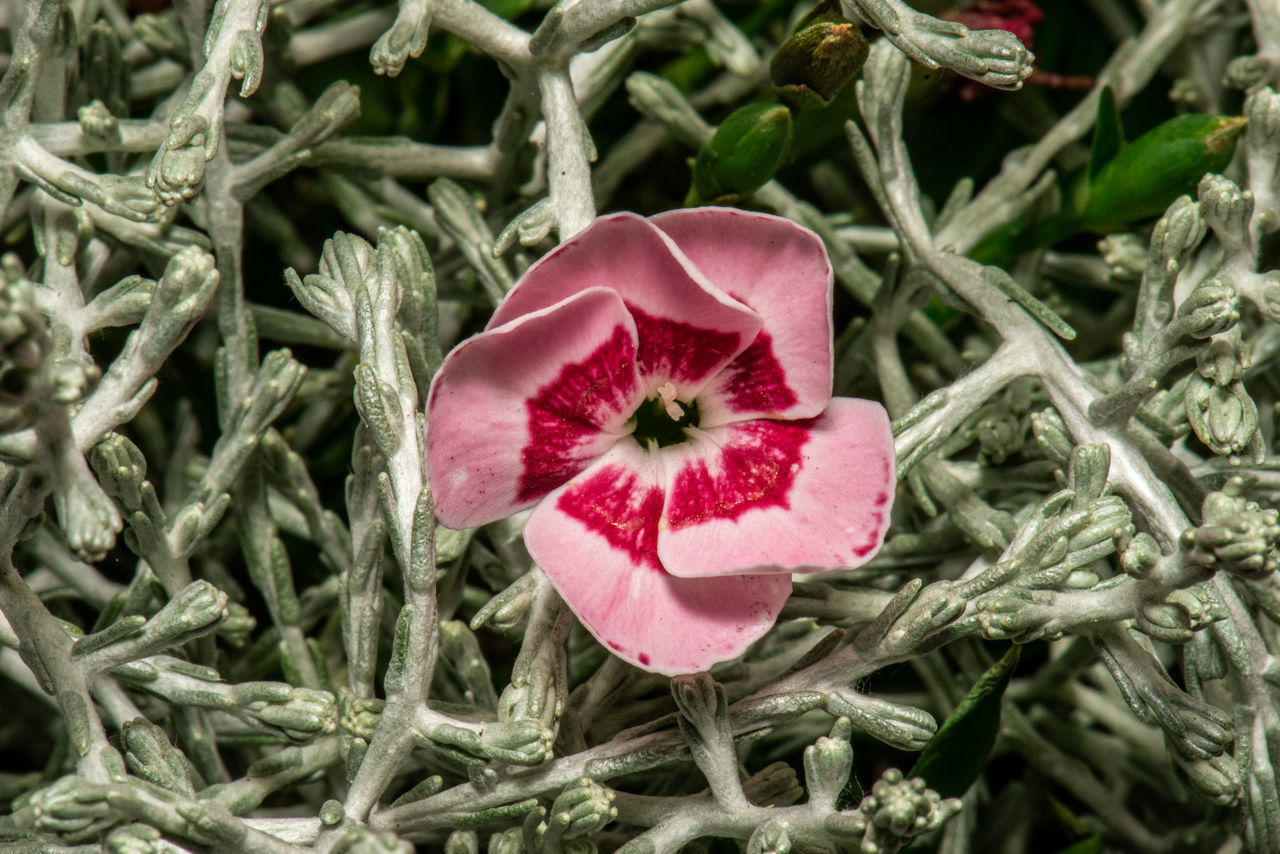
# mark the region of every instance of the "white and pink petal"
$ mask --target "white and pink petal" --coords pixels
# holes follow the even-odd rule
[[[538,501],[585,468],[629,431],[627,422],[644,396],[636,369],[637,338],[634,323],[618,295],[606,288],[592,288],[467,340],[449,354],[433,381],[426,412],[427,474],[441,523],[454,528],[470,527],[501,519]]]
[[[604,287],[617,291],[633,316],[639,335],[638,365],[649,394],[666,381],[674,384],[681,400],[688,400],[755,340],[763,322],[755,312],[708,283],[664,233],[636,214],[621,213],[602,217],[532,265],[496,310],[488,328],[493,328],[591,287]]]
[[[651,218],[711,283],[757,312],[765,323],[759,336],[704,389],[699,398],[703,425],[711,426],[756,418],[809,418],[821,413],[831,395],[833,367],[832,334],[832,269],[824,246],[817,234],[782,217],[718,207],[669,211]]]
[[[659,559],[668,572],[683,577],[719,576],[739,572],[808,572],[861,565],[873,557],[884,541],[896,482],[894,447],[887,414],[879,403],[835,397],[822,415],[805,421],[758,420],[693,431],[690,441],[662,449],[666,497],[657,547]]]
[[[534,510],[525,528],[525,542],[532,556],[585,627],[614,654],[646,670],[667,675],[696,672],[739,655],[771,628],[791,589],[788,575],[739,575],[711,578],[678,578],[665,572],[657,557],[657,546],[664,495],[658,457],[641,449],[634,441],[623,440],[590,468],[547,497]]]

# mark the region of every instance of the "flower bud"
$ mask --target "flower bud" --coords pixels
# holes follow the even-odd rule
[[[853,751],[849,740],[852,733],[851,721],[844,716],[836,720],[829,737],[822,737],[804,750],[804,762],[806,783],[809,793],[809,803],[819,805],[825,808],[834,808],[838,796],[847,781],[853,763]]]
[[[195,792],[188,770],[188,762],[185,756],[171,745],[163,730],[141,716],[122,724],[122,734],[125,750],[125,760],[132,773],[162,788],[194,797]]]
[[[785,824],[775,819],[771,819],[758,827],[752,834],[748,842],[747,849],[748,854],[788,854],[791,850],[791,843]]]
[[[1168,120],[1129,144],[1114,158],[1099,169],[1089,184],[1081,219],[1083,227],[1100,234],[1122,230],[1127,225],[1162,214],[1171,202],[1180,195],[1193,193],[1204,174],[1223,170],[1234,153],[1236,141],[1244,129],[1245,121],[1242,117],[1189,114]]]
[[[1185,395],[1185,403],[1188,420],[1199,439],[1220,455],[1238,455],[1254,443],[1258,422],[1257,408],[1240,381],[1248,365],[1247,359],[1239,342],[1218,338],[1198,358],[1197,371],[1189,379]]]
[[[1071,458],[1074,445],[1067,432],[1065,424],[1058,412],[1050,407],[1030,415],[1031,425],[1038,445],[1049,459],[1061,465],[1066,464]]]
[[[1139,532],[1132,539],[1120,556],[1121,566],[1125,573],[1137,579],[1144,579],[1162,555],[1158,545],[1152,536],[1145,532]]]
[[[1228,456],[1242,454],[1253,441],[1258,425],[1257,408],[1241,382],[1235,381],[1226,386],[1211,383],[1201,375],[1192,375],[1187,389],[1186,402],[1188,419],[1198,438],[1217,454]]]
[[[1202,213],[1207,223],[1217,236],[1228,254],[1233,254],[1243,250],[1254,207],[1254,199],[1250,192],[1242,191],[1237,184],[1224,176],[1210,173],[1199,181],[1198,190]]]
[[[825,2],[806,18],[779,48],[771,63],[771,78],[785,101],[797,108],[822,107],[828,105],[866,61],[869,47],[857,23],[847,20],[840,13],[838,3]]]
[[[696,673],[677,676],[671,680],[671,690],[676,703],[682,715],[696,730],[700,735],[716,732],[727,723],[727,702],[723,687],[706,673]]]
[[[863,799],[857,809],[869,819],[862,850],[897,850],[905,840],[936,829],[960,809],[959,799],[942,800],[937,792],[927,788],[923,780],[916,778],[906,778],[896,769],[888,769],[873,786],[871,794]]]
[[[144,45],[158,55],[182,63],[190,62],[190,54],[185,31],[178,17],[170,14],[143,13],[136,16],[132,22],[133,35]]]
[[[714,201],[732,201],[749,196],[770,180],[783,161],[791,140],[792,122],[790,111],[784,106],[774,103],[752,103],[738,109],[722,122],[711,139],[702,145],[694,161],[692,197],[697,200]]]
[[[1260,293],[1261,299],[1257,301],[1259,308],[1266,317],[1273,322],[1280,322],[1280,270],[1273,270],[1262,275]]]
[[[414,847],[412,843],[400,839],[390,831],[377,832],[363,825],[353,824],[344,831],[331,851],[331,854],[412,854]]]
[[[1239,478],[1233,478],[1226,483],[1221,491],[1210,493],[1202,504],[1203,523],[1198,527],[1185,530],[1179,542],[1192,562],[1211,568],[1218,568],[1246,577],[1257,578],[1274,572],[1280,564],[1276,549],[1280,536],[1280,512],[1274,508],[1262,509],[1257,502],[1249,501],[1243,497],[1243,481]]]
[[[617,817],[613,791],[587,777],[581,777],[569,784],[554,801],[548,819],[549,833],[555,834],[558,839],[571,839],[590,835],[602,829]]]
[[[478,835],[475,831],[458,829],[450,833],[445,842],[444,849],[444,854],[479,854],[479,842]]]
[[[1067,488],[1074,493],[1073,508],[1079,510],[1090,509],[1104,492],[1110,463],[1110,447],[1104,443],[1078,446],[1073,449],[1069,467]]]
[[[1272,62],[1264,57],[1250,54],[1238,56],[1227,63],[1224,76],[1224,83],[1231,88],[1241,90],[1248,90],[1264,82],[1272,67]]]
[[[1138,630],[1155,640],[1174,645],[1180,645],[1189,641],[1194,633],[1191,627],[1191,618],[1186,608],[1180,604],[1168,602],[1150,602],[1142,605],[1138,610],[1136,623]]]
[[[1178,308],[1177,316],[1184,326],[1186,334],[1198,339],[1206,339],[1225,331],[1235,325],[1239,319],[1239,302],[1235,289],[1217,278],[1209,278],[1200,283]]]
[[[1137,235],[1130,233],[1120,233],[1107,236],[1100,240],[1097,248],[1107,266],[1110,277],[1117,281],[1136,282],[1141,278],[1146,262],[1148,244]]]
[[[1177,751],[1171,751],[1170,755],[1176,768],[1181,772],[1192,789],[1207,799],[1220,806],[1229,806],[1238,799],[1241,789],[1241,782],[1238,764],[1233,757],[1225,754],[1205,759],[1191,759],[1184,757]]]
[[[974,433],[979,443],[982,459],[996,465],[1001,465],[1011,456],[1022,449],[1025,433],[1025,424],[1012,412],[1004,411],[993,413],[979,420],[973,427]]]

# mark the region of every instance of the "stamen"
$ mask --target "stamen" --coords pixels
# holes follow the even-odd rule
[[[667,415],[674,421],[679,421],[685,416],[685,410],[676,400],[677,391],[672,382],[666,382],[659,386],[656,391]]]

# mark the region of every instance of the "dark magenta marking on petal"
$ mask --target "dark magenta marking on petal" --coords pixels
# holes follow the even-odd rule
[[[642,666],[646,666],[650,664],[651,659],[649,655],[645,653],[639,653],[637,657],[639,662]]]
[[[637,383],[634,369],[636,349],[628,330],[619,324],[609,339],[582,361],[564,366],[556,378],[542,387],[526,403],[529,440],[520,454],[524,469],[519,480],[517,498],[522,502],[541,498],[582,470],[590,461],[576,453],[582,444],[600,431],[604,423],[630,405]]]
[[[794,391],[787,385],[784,370],[774,354],[772,337],[762,330],[751,344],[724,369],[725,379],[724,390],[729,408],[739,412],[782,412],[796,403],[798,399]]]
[[[686,323],[650,315],[629,303],[625,305],[635,321],[639,343],[637,362],[641,375],[685,382],[695,382],[703,379],[738,350],[740,342],[740,334],[697,327]]]
[[[667,510],[667,521],[672,530],[700,523],[712,518],[735,519],[754,507],[789,507],[788,498],[801,464],[803,446],[807,443],[813,419],[801,421],[758,420],[735,425],[733,438],[720,449],[714,474],[705,460],[697,460],[685,466],[675,477]]]
[[[634,471],[614,465],[601,468],[584,481],[574,484],[562,493],[557,504],[559,509],[605,539],[611,547],[625,552],[634,563],[663,571],[657,555],[658,528],[664,499],[663,490],[658,486],[642,487]]]
[[[869,539],[864,543],[853,547],[853,553],[860,558],[864,557],[876,550],[880,544],[880,540],[878,534],[883,518],[883,513],[877,510],[869,518],[868,528],[870,535]]]

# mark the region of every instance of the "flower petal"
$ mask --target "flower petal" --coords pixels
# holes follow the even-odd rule
[[[894,447],[887,414],[880,403],[836,397],[820,417],[801,421],[763,420],[737,423],[706,431],[696,431],[691,441],[662,450],[668,486],[658,547],[659,558],[670,573],[683,577],[711,576],[731,572],[807,572],[866,563],[883,544],[895,487]]]
[[[426,417],[427,474],[440,520],[449,527],[463,528],[491,522],[532,504],[585,468],[630,429],[625,424],[643,397],[635,362],[637,343],[635,326],[617,293],[604,288],[594,288],[465,341],[448,355],[432,383]]]
[[[689,400],[701,387],[753,341],[762,325],[756,313],[709,284],[684,258],[667,236],[636,214],[622,213],[596,219],[590,226],[543,257],[527,271],[497,309],[488,328],[493,328],[591,287],[600,286],[616,290],[633,315],[639,335],[639,366],[648,394],[665,382],[673,382],[681,400]]]
[[[705,670],[714,663],[737,657],[772,626],[791,589],[788,575],[744,575],[699,579],[677,578],[666,573],[658,561],[656,549],[663,494],[657,456],[644,452],[635,441],[622,440],[592,467],[555,492],[535,508],[525,528],[525,545],[581,622],[603,644],[625,660],[647,670],[668,675]]]
[[[833,368],[831,303],[833,274],[824,245],[818,235],[786,218],[717,207],[670,211],[653,217],[651,222],[668,234],[689,260],[717,287],[755,310],[765,322],[761,334],[700,393],[699,401],[704,427],[761,417],[806,418],[820,414],[831,395]]]

